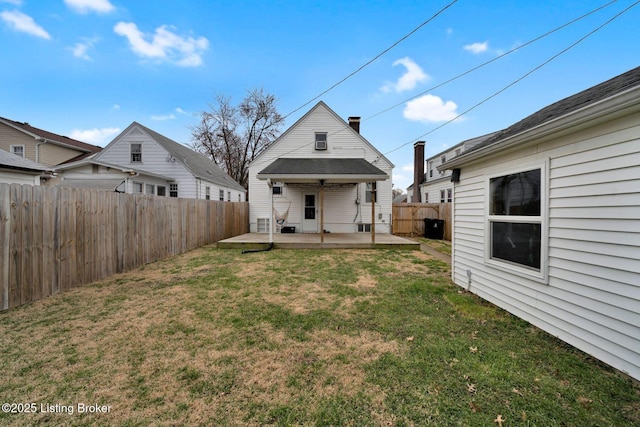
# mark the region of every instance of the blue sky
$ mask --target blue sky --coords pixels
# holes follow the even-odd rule
[[[249,89],[262,88],[278,98],[278,110],[286,116],[371,60],[449,4],[453,0],[423,1],[267,1],[159,0],[152,2],[124,0],[0,0],[0,116],[103,146],[135,120],[179,142],[190,143],[190,126],[197,123],[196,113],[207,109],[216,94],[228,95],[238,103]],[[430,89],[606,4],[609,0],[460,0],[362,70],[320,98],[346,120],[348,116],[362,116],[361,133],[394,163],[394,185],[404,189],[412,182],[412,142],[425,139],[427,158],[461,141],[501,129],[551,103],[640,65],[640,5],[634,6],[636,0],[617,1],[575,23],[439,88]],[[628,11],[528,77],[454,121],[446,123],[548,60],[630,6]],[[318,101],[314,102],[287,117],[286,127],[291,125]]]

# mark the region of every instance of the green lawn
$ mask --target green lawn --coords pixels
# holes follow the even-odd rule
[[[421,252],[352,250],[280,250],[242,255],[239,251],[208,247],[0,314],[0,389],[2,403],[36,404],[36,413],[0,413],[0,425],[173,425],[446,426],[497,426],[500,419],[503,426],[640,426],[640,392],[632,383],[598,361],[450,284],[448,265]],[[78,404],[108,406],[108,413],[78,413]]]

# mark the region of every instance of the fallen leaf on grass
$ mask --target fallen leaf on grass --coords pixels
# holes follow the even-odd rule
[[[500,414],[498,414],[496,419],[493,421],[498,424],[499,427],[503,427],[503,422],[507,421],[506,420],[506,418],[502,418],[502,415]]]
[[[467,387],[467,391],[470,393],[475,393],[477,391],[476,386],[475,384],[469,384],[468,382]]]
[[[478,348],[476,347],[469,347],[470,352],[475,354],[476,353],[478,352]]]
[[[522,397],[524,397],[522,393],[518,389],[514,387],[512,390],[513,393],[517,394]]]
[[[479,410],[478,406],[473,402],[469,402],[469,405],[472,412],[475,413]]]
[[[593,400],[582,396],[580,396],[577,398],[577,402],[581,404],[586,408],[593,402]]]
[[[414,337],[412,336],[408,337],[407,336],[406,341],[408,341],[410,342],[414,340]]]

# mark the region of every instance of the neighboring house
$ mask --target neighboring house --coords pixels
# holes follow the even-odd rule
[[[460,177],[454,188],[452,276],[455,283],[635,378],[640,380],[640,67],[548,106],[506,129],[487,141],[440,166],[440,170],[454,170]]]
[[[71,161],[76,161],[100,151],[100,147],[36,128],[26,123],[14,121],[0,117],[0,149],[7,151],[24,158],[48,166],[52,166]]]
[[[250,164],[249,175],[250,232],[259,232],[280,231],[280,226],[295,227],[295,232],[317,233],[325,230],[332,233],[344,233],[371,232],[372,216],[372,187],[377,189],[373,205],[373,218],[375,233],[390,233],[392,209],[392,193],[391,172],[394,165],[387,159],[359,133],[359,118],[351,117],[348,124],[323,102],[319,102],[266,149]]]
[[[0,183],[13,184],[11,183],[20,184],[40,185],[41,181],[50,177],[51,173],[51,168],[22,157],[0,149]]]
[[[55,170],[61,173],[63,180],[56,185],[70,187],[98,188],[129,193],[141,193],[161,196],[242,202],[246,201],[246,190],[205,156],[194,151],[134,121],[99,153],[83,160],[60,166]]]
[[[425,164],[418,159],[415,163],[414,167],[421,167],[424,172],[426,165],[426,172],[422,174],[423,178],[419,184],[419,188],[420,200],[413,200],[413,190],[415,183],[407,188],[408,202],[423,203],[450,203],[452,200],[453,183],[451,181],[451,170],[438,170],[439,166],[473,148],[484,141],[494,136],[498,132],[494,132],[489,134],[467,140],[460,143],[427,159]]]

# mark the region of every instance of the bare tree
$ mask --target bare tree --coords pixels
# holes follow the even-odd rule
[[[195,126],[191,127],[192,139],[192,148],[207,155],[235,180],[246,188],[248,187],[248,166],[255,157],[279,136],[281,127],[284,123],[284,118],[277,112],[275,95],[264,93],[263,89],[255,89],[248,92],[246,96],[238,106],[233,105],[230,97],[219,94],[215,98],[215,104],[210,104],[210,110],[200,113],[200,122]]]

